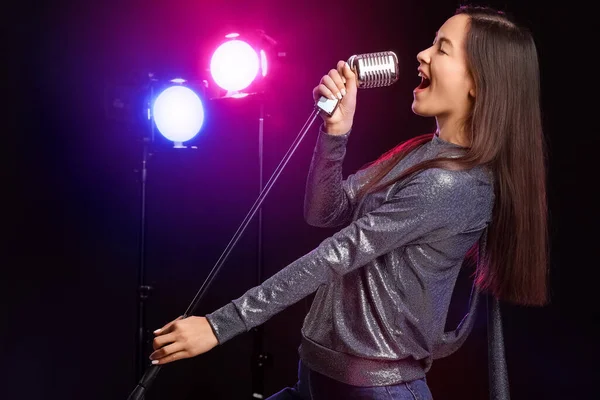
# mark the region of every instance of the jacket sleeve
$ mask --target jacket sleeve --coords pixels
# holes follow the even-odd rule
[[[343,179],[342,174],[342,167],[350,132],[339,136],[327,134],[320,128],[307,178],[304,205],[304,218],[308,224],[318,227],[335,227],[344,226],[351,222],[353,213],[357,202],[357,192],[368,181],[369,169],[361,170]]]
[[[430,169],[420,173],[381,205],[321,242],[314,250],[296,260],[261,284],[247,291],[244,295],[206,316],[220,343],[263,323],[276,314],[314,292],[322,285],[326,284],[345,274],[357,269],[393,249],[407,244],[439,240],[461,230],[471,218],[472,210],[476,210],[479,199],[473,179],[461,172]]]

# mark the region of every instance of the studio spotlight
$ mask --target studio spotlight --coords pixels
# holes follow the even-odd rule
[[[270,68],[270,63],[274,56],[284,56],[284,53],[275,53],[276,41],[260,30],[244,34],[236,33],[228,33],[218,44],[210,59],[209,71],[213,82],[221,91],[216,97],[239,98],[261,91],[263,88],[261,84],[267,76]]]
[[[160,92],[154,101],[152,108],[152,118],[157,129],[165,138],[173,142],[175,147],[186,147],[182,144],[192,139],[201,131],[205,115],[203,104],[201,98],[195,91],[188,87],[184,86],[185,80],[181,79],[175,79],[170,81],[172,84]]]
[[[230,92],[238,92],[248,87],[254,80],[257,76],[260,66],[260,60],[258,55],[251,45],[244,41],[237,39],[233,39],[221,44],[212,55],[210,66],[211,75],[217,85],[223,89]]]

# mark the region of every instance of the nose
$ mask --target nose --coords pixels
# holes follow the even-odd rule
[[[430,60],[429,49],[427,49],[420,51],[417,55],[417,60],[421,63],[429,64]]]

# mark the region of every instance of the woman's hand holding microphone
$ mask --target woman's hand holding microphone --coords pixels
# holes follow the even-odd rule
[[[346,61],[339,61],[337,65],[337,69],[331,69],[328,74],[323,76],[318,86],[313,89],[313,98],[316,103],[321,96],[331,99],[339,99],[340,101],[336,109],[330,117],[324,112],[320,112],[324,122],[324,131],[329,134],[336,135],[341,135],[346,133],[351,130],[356,106],[357,87],[356,76]]]

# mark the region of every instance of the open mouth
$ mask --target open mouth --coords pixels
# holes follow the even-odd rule
[[[430,82],[431,83],[429,79],[423,76],[422,75],[422,79],[420,85],[416,88],[420,90],[423,89],[424,89],[430,86]]]

